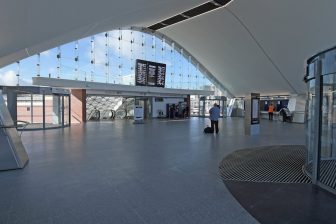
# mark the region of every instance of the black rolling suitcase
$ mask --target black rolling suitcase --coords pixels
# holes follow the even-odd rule
[[[204,133],[214,133],[214,131],[211,127],[207,127],[204,129]]]

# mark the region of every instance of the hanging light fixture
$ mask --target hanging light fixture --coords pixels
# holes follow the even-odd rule
[[[95,64],[95,42],[94,44],[95,39],[94,36],[91,36],[91,62],[90,60],[91,64],[91,81],[94,81]]]
[[[79,42],[78,40],[76,41],[75,42],[74,54],[75,70],[75,80],[78,80],[79,78]]]
[[[17,63],[17,75],[16,73],[17,79],[17,86],[21,85],[20,84],[20,61],[15,62]]]
[[[59,45],[57,48],[57,55],[56,55],[58,63],[57,66],[57,78],[59,79],[61,75],[61,48]]]
[[[107,31],[105,34],[105,73],[106,83],[109,83],[109,34]]]
[[[37,69],[36,73],[37,71],[37,77],[40,77],[40,53],[37,53],[37,58],[36,71]]]

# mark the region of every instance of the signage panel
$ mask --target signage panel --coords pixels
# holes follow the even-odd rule
[[[136,64],[135,77],[135,85],[140,86],[146,86],[147,84],[147,72],[148,74],[147,67],[147,62],[143,60],[138,60],[140,59],[136,60]]]
[[[166,66],[165,64],[153,62],[137,59],[136,62],[136,68],[135,81],[136,85],[145,86],[163,87],[165,86],[165,82]]]

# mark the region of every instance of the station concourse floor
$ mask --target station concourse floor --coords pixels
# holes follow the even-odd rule
[[[227,118],[219,121],[220,134],[203,134],[203,128],[210,123],[208,118],[192,118],[188,120],[167,121],[163,120],[149,120],[142,124],[134,124],[128,120],[118,120],[111,122],[91,122],[81,125],[74,125],[70,128],[41,131],[28,131],[22,133],[23,142],[31,159],[25,169],[0,172],[0,223],[37,223],[121,223],[210,223],[259,223],[256,219],[245,210],[232,195],[219,176],[218,171],[219,164],[223,157],[238,149],[259,146],[287,144],[305,144],[304,125],[299,124],[262,120],[260,136],[244,136],[244,118]]]

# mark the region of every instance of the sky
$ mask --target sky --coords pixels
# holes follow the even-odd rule
[[[105,37],[105,32],[98,34],[93,37],[89,37],[82,39],[77,42],[71,42],[62,46],[45,51],[40,54],[40,76],[45,77],[85,80],[99,82],[121,84],[134,85],[134,74],[135,60],[140,59],[162,63],[166,64],[166,88],[200,89],[205,85],[211,84],[195,66],[188,62],[189,58],[180,55],[180,51],[172,50],[172,47],[166,43],[165,39],[160,39],[148,34],[132,30],[115,30],[108,32],[108,38]],[[0,85],[16,85],[18,82],[17,74],[19,74],[19,85],[31,85],[32,81],[31,77],[36,77],[38,72],[38,56],[35,55],[20,61],[7,66],[0,69]],[[60,60],[57,59],[57,53],[61,52]],[[91,53],[92,46],[91,41],[93,41],[93,53]],[[90,63],[93,58],[94,66]],[[108,62],[110,66],[104,66]],[[79,60],[75,61],[77,55]],[[106,55],[106,54],[108,54],[108,61]],[[78,72],[75,71],[78,67]],[[74,49],[78,46],[77,50]]]

